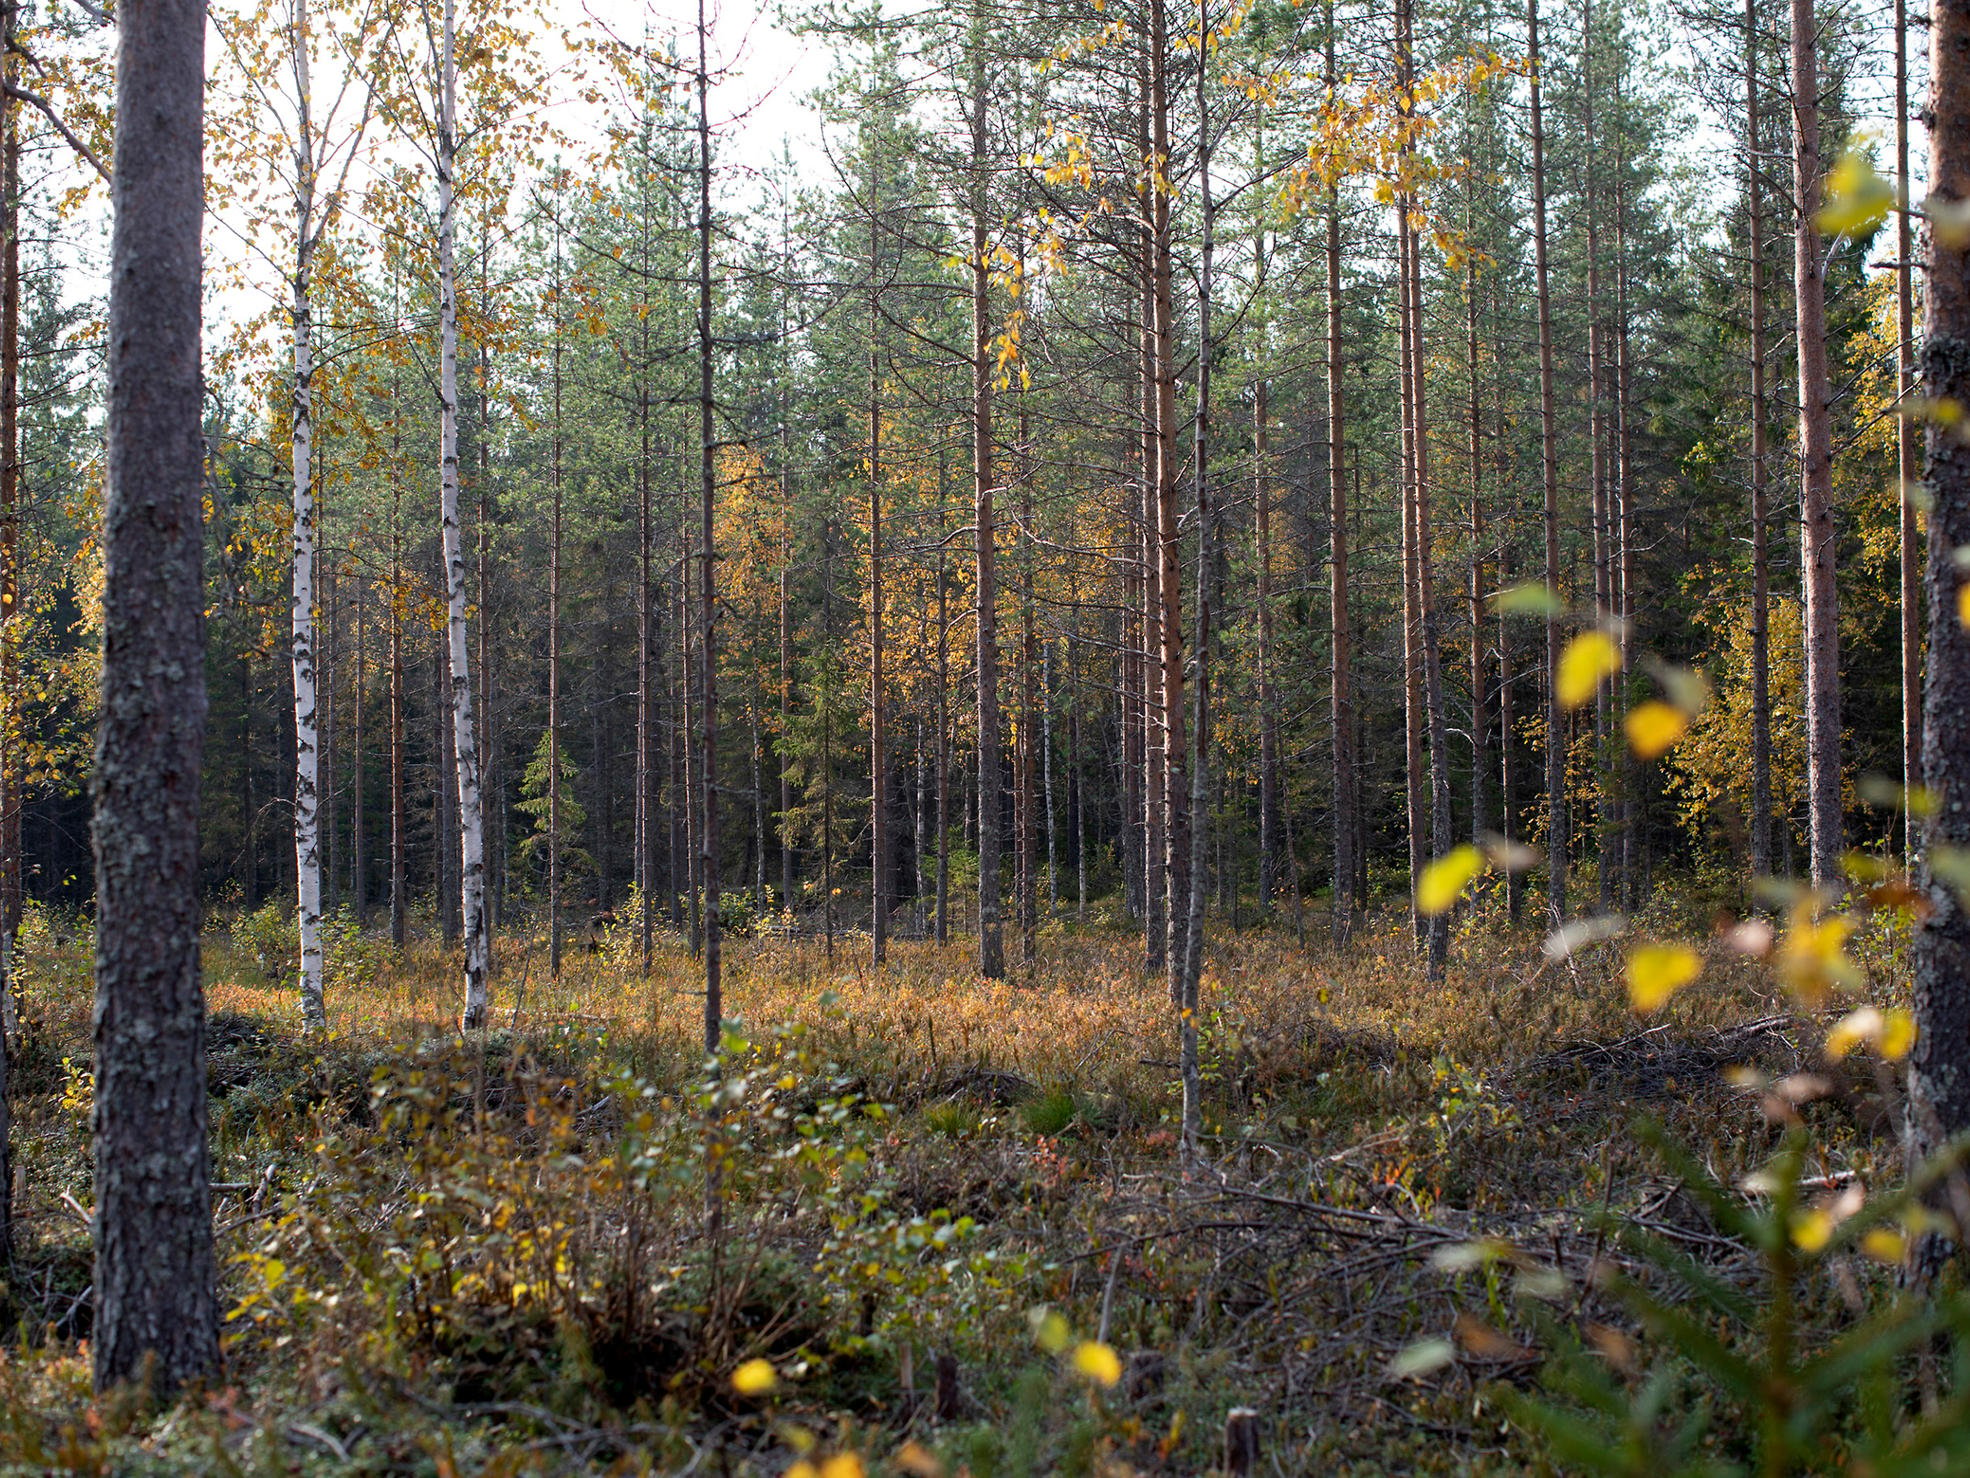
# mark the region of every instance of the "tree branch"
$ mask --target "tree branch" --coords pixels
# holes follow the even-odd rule
[[[10,97],[34,107],[46,117],[75,152],[92,167],[105,182],[110,181],[110,171],[90,147],[60,116],[48,100],[36,93],[13,82],[0,81],[0,90]]]

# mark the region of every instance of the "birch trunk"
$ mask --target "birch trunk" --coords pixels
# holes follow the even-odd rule
[[[291,659],[296,747],[294,817],[299,948],[299,993],[304,1029],[312,1034],[326,1031],[321,933],[322,887],[319,815],[319,767],[314,616],[315,512],[312,473],[313,410],[312,279],[316,174],[310,106],[308,21],[305,0],[293,0],[290,27],[297,109],[295,257],[293,265],[291,316],[291,470],[292,476]]]
[[[1799,415],[1801,556],[1804,615],[1810,877],[1816,887],[1838,884],[1842,846],[1840,701],[1837,640],[1836,534],[1832,505],[1831,385],[1826,342],[1823,247],[1816,220],[1821,198],[1816,13],[1813,0],[1791,0],[1791,26],[1794,192],[1798,210],[1795,234],[1794,300]]]
[[[458,343],[455,248],[456,85],[454,0],[443,0],[441,34],[436,59],[438,98],[436,162],[439,202],[438,243],[440,358],[439,392],[441,536],[446,592],[452,749],[456,772],[458,815],[460,914],[464,951],[464,1000],[460,1028],[470,1031],[485,1027],[488,1004],[489,944],[485,915],[485,860],[483,814],[470,667],[467,575],[460,516],[457,367]]]

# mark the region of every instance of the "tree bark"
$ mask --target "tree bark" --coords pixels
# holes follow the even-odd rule
[[[206,698],[201,559],[202,487],[201,267],[204,7],[189,0],[128,0],[120,6],[107,363],[101,714],[93,771],[97,907],[94,1129],[96,1218],[92,1355],[98,1391],[145,1379],[153,1396],[167,1398],[218,1366],[218,1326],[207,1132],[204,1002],[199,968],[198,825]]]
[[[701,685],[700,866],[704,903],[704,1040],[707,1053],[717,1052],[722,1031],[721,928],[719,914],[720,861],[716,773],[717,737],[715,525],[716,495],[711,249],[713,223],[711,208],[712,161],[708,112],[707,18],[704,0],[699,0],[697,19],[696,126],[698,148],[697,315],[701,577],[700,611],[702,631],[699,665]]]
[[[438,266],[441,533],[446,580],[451,724],[458,804],[460,919],[464,948],[464,1002],[460,1026],[467,1031],[484,1027],[488,1005],[489,941],[486,924],[484,830],[467,626],[468,595],[459,506],[459,462],[457,440],[457,308],[455,258],[456,81],[454,0],[444,0],[437,64],[438,90],[436,157],[439,199]]]
[[[1539,37],[1538,0],[1528,0],[1528,65],[1530,81],[1535,288],[1538,315],[1540,426],[1544,529],[1544,581],[1555,599],[1560,587],[1558,454],[1555,418],[1553,333],[1549,284],[1547,213],[1544,154],[1543,91]],[[1555,925],[1564,921],[1567,914],[1568,840],[1566,782],[1566,716],[1560,706],[1557,679],[1562,643],[1560,618],[1550,613],[1545,620],[1546,692],[1545,780],[1548,818],[1549,906]]]
[[[562,878],[561,732],[562,564],[564,485],[562,297],[565,289],[562,270],[563,233],[557,197],[555,208],[551,295],[550,406],[550,507],[548,589],[548,699],[547,842],[549,951],[549,978],[558,981],[562,963],[563,931]],[[558,192],[565,182],[557,179],[551,187]]]
[[[1921,534],[1915,492],[1920,475],[1917,423],[1907,412],[1914,385],[1913,243],[1911,217],[1906,210],[1896,212],[1897,400],[1905,413],[1896,418],[1898,489],[1901,690],[1903,731],[1903,780],[1906,791],[1921,783],[1921,676],[1922,654],[1921,609]],[[1895,0],[1893,34],[1895,51],[1894,74],[1896,180],[1900,197],[1906,202],[1910,195],[1907,0]],[[1904,804],[1904,859],[1913,868],[1921,843],[1922,822],[1917,805]]]
[[[1769,876],[1773,869],[1771,817],[1771,742],[1769,657],[1768,484],[1765,295],[1762,183],[1759,160],[1762,137],[1758,58],[1756,0],[1745,0],[1745,53],[1747,205],[1747,252],[1749,264],[1751,435],[1751,548],[1752,566],[1751,667],[1752,701],[1751,726],[1752,805],[1749,828],[1752,876]]]
[[[1356,718],[1352,692],[1348,527],[1341,307],[1341,235],[1337,185],[1329,184],[1326,205],[1326,370],[1328,409],[1327,448],[1329,492],[1331,785],[1334,832],[1332,934],[1337,947],[1350,940],[1360,896],[1354,886],[1359,862],[1355,845],[1359,824],[1354,738]],[[1331,100],[1337,91],[1334,0],[1328,0],[1325,51],[1325,84]]]
[[[1970,848],[1970,634],[1959,614],[1965,578],[1954,552],[1970,542],[1970,446],[1957,427],[1936,418],[1927,424],[1925,483],[1931,502],[1925,585],[1930,642],[1924,697],[1923,776],[1938,801],[1927,838],[1930,847]],[[1913,1003],[1917,1034],[1910,1061],[1908,1114],[1910,1158],[1918,1164],[1970,1126],[1970,911],[1959,891],[1924,871],[1930,911],[1916,929],[1913,944]],[[1932,0],[1930,12],[1930,205],[1932,217],[1963,210],[1970,201],[1970,0]],[[1922,393],[1933,403],[1970,404],[1970,247],[1960,235],[1932,231],[1922,359]]]
[[[1002,978],[1005,966],[1000,914],[1001,770],[998,684],[995,494],[992,434],[992,373],[986,204],[986,133],[988,97],[983,52],[982,11],[973,10],[970,117],[972,151],[970,273],[972,320],[971,412],[973,454],[976,585],[976,667],[979,883],[978,970],[987,979]]]
[[[1815,0],[1791,0],[1791,52],[1795,198],[1798,209],[1795,237],[1794,296],[1799,413],[1801,553],[1805,638],[1805,690],[1811,882],[1817,887],[1837,884],[1841,870],[1842,837],[1840,700],[1838,662],[1836,540],[1832,502],[1831,380],[1827,359],[1823,246],[1816,221],[1821,199]]]
[[[292,0],[289,23],[297,111],[294,260],[292,264],[290,413],[291,417],[291,663],[296,744],[293,837],[296,860],[300,1006],[305,1031],[325,1032],[321,919],[323,909],[314,617],[315,515],[312,457],[313,409],[312,275],[316,230],[316,172],[310,86],[307,0]]]

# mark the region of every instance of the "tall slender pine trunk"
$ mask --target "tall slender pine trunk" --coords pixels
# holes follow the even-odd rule
[[[1543,576],[1548,590],[1557,598],[1560,586],[1560,523],[1552,313],[1549,283],[1543,84],[1540,54],[1538,0],[1528,0],[1528,64],[1530,79],[1534,253],[1538,328],[1540,423],[1544,542]],[[1566,783],[1566,716],[1560,705],[1557,679],[1562,643],[1560,616],[1550,613],[1545,619],[1545,770],[1548,831],[1548,901],[1554,923],[1563,922],[1567,913],[1568,840]]]
[[[1751,407],[1751,548],[1752,572],[1751,639],[1751,737],[1752,803],[1748,829],[1753,878],[1768,876],[1773,872],[1772,825],[1768,535],[1769,517],[1767,426],[1765,273],[1761,163],[1762,132],[1756,0],[1745,0],[1744,43],[1746,146],[1747,251],[1749,271],[1749,364]]]

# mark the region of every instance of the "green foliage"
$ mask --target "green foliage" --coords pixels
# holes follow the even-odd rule
[[[236,919],[231,930],[233,939],[254,961],[271,984],[289,980],[299,968],[299,935],[293,902],[276,897]]]
[[[1070,1087],[1056,1086],[1022,1103],[1019,1111],[1022,1122],[1032,1132],[1038,1135],[1050,1137],[1060,1134],[1082,1116],[1082,1106]]]
[[[1901,1263],[1930,1222],[1921,1200],[1959,1156],[1924,1169],[1901,1192],[1863,1202],[1858,1191],[1809,1199],[1806,1130],[1791,1127],[1768,1165],[1735,1191],[1655,1126],[1642,1132],[1721,1232],[1747,1246],[1759,1270],[1755,1287],[1741,1287],[1660,1235],[1611,1220],[1609,1230],[1647,1272],[1639,1277],[1607,1270],[1601,1287],[1640,1328],[1643,1343],[1603,1326],[1592,1326],[1593,1352],[1536,1305],[1530,1319],[1559,1352],[1544,1370],[1544,1396],[1503,1388],[1497,1395],[1515,1422],[1540,1436],[1568,1472],[1659,1478],[1852,1472],[1885,1475],[1959,1471],[1970,1458],[1970,1294],[1955,1288],[1934,1295],[1877,1278],[1863,1288],[1862,1257]],[[1921,1410],[1909,1406],[1909,1374],[1943,1342],[1956,1352],[1947,1394]]]
[[[558,849],[564,890],[572,879],[594,873],[594,863],[588,852],[573,841],[587,824],[587,811],[574,797],[573,788],[580,769],[564,745],[559,756],[559,775],[555,786],[550,787],[550,735],[544,730],[523,773],[518,811],[532,822],[532,828],[515,849],[515,857],[543,888],[547,871],[555,795],[558,789],[559,811]]]

